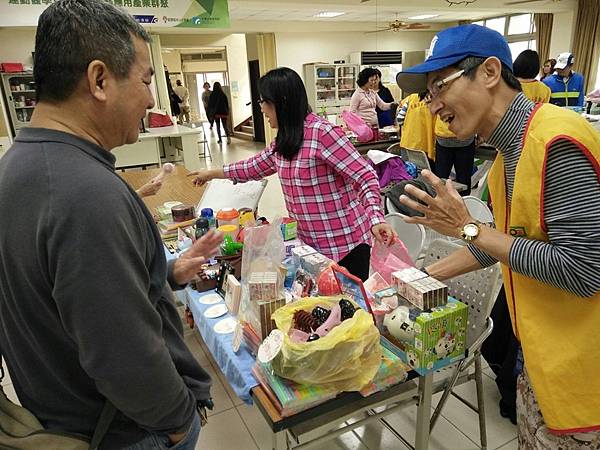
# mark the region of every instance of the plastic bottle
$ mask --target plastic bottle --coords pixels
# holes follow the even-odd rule
[[[197,239],[199,239],[207,233],[209,232],[209,220],[204,217],[199,217],[196,222],[195,237]]]
[[[216,218],[215,218],[213,210],[210,208],[202,208],[200,217],[206,218],[208,220],[209,224],[209,229],[213,229],[216,228]]]

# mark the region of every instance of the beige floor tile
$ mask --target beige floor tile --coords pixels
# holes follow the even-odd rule
[[[215,406],[213,410],[208,412],[209,416],[215,415],[234,408],[234,404],[232,401],[223,384],[213,368],[211,367],[206,369],[210,375],[213,383],[211,389],[211,393]]]
[[[518,443],[517,439],[515,439],[498,448],[497,450],[518,450]]]
[[[478,446],[458,429],[443,417],[440,417],[430,438],[429,445],[429,450],[470,450]],[[386,418],[387,422],[399,433],[410,442],[414,444],[416,424],[416,417],[417,407],[406,407],[408,408],[392,414]]]
[[[199,450],[257,450],[258,448],[243,422],[236,409],[230,409],[210,417],[207,425],[201,431],[199,440],[196,449]]]
[[[256,406],[243,404],[244,405],[236,406],[238,412],[254,439],[260,450],[272,450],[272,445],[271,430],[261,413]]]
[[[515,426],[511,424],[509,420],[501,417],[499,413],[498,403],[500,398],[495,382],[487,376],[483,377],[484,389],[484,397],[488,448],[494,449],[502,445],[515,438],[517,430]],[[457,399],[451,396],[448,401],[443,410],[442,415],[457,427],[473,441],[479,442],[479,427],[477,414]],[[476,390],[474,381],[455,387],[454,391],[470,402],[476,405]]]
[[[361,441],[369,450],[386,449],[404,450],[409,448],[389,430],[379,422],[374,422],[355,429],[354,431]]]

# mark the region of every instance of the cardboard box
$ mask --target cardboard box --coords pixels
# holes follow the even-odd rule
[[[281,229],[284,241],[295,239],[297,236],[297,221],[289,218],[285,218],[281,224]]]
[[[279,300],[267,301],[251,301],[246,312],[246,320],[261,339],[265,339],[273,329],[277,328],[274,321],[271,318],[272,313],[286,304],[285,299],[277,299]]]
[[[225,303],[229,311],[233,315],[237,315],[239,310],[241,295],[241,283],[236,279],[234,275],[229,274],[227,277],[227,283],[225,289],[225,298],[224,296]]]
[[[428,275],[415,268],[411,267],[397,271],[392,273],[392,286],[395,286],[397,290],[399,295],[406,297],[406,287],[408,283],[428,277]]]
[[[248,283],[250,297],[250,301],[269,301],[277,299],[279,296],[278,281],[278,272],[255,272],[250,275]]]
[[[404,298],[423,311],[429,310],[435,307],[441,306],[447,304],[448,292],[448,287],[443,283],[431,277],[421,278],[421,279],[409,282],[404,285],[405,289],[405,293]]]
[[[309,255],[301,257],[301,267],[307,272],[315,278],[315,281],[324,269],[333,264],[333,261],[323,255],[319,253],[314,253]]]
[[[400,355],[405,363],[422,375],[454,363],[465,357],[468,313],[468,307],[464,304],[451,298],[446,305],[434,308],[428,312],[423,312],[401,297],[398,308],[386,315],[383,321],[382,334],[400,348]]]
[[[302,245],[292,249],[291,253],[293,258],[293,262],[295,266],[300,266],[301,262],[301,258],[318,252],[315,249],[307,245]]]

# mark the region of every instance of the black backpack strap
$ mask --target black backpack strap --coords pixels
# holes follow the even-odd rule
[[[102,440],[105,436],[115,416],[117,411],[113,404],[107,399],[99,418],[90,443],[89,450],[97,450]]]

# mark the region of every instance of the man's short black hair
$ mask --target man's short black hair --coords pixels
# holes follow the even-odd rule
[[[377,75],[376,69],[369,67],[364,69],[358,74],[357,83],[358,86],[361,87],[368,83],[370,77]]]
[[[95,60],[100,60],[119,78],[126,78],[135,59],[134,36],[150,43],[150,38],[146,31],[126,12],[102,0],[58,0],[47,8],[40,16],[36,36],[34,64],[34,77],[36,85],[38,101],[47,101],[60,102],[69,98],[86,72],[89,63]]]
[[[457,63],[454,67],[465,70],[464,76],[470,79],[474,79],[477,67],[479,67],[488,58],[470,56]],[[520,92],[523,90],[518,79],[514,75],[511,69],[502,63],[501,73],[501,77],[509,87]]]
[[[534,79],[538,74],[540,70],[540,61],[539,56],[537,52],[533,50],[525,50],[518,55],[513,64],[513,72],[516,77],[524,79]]]

